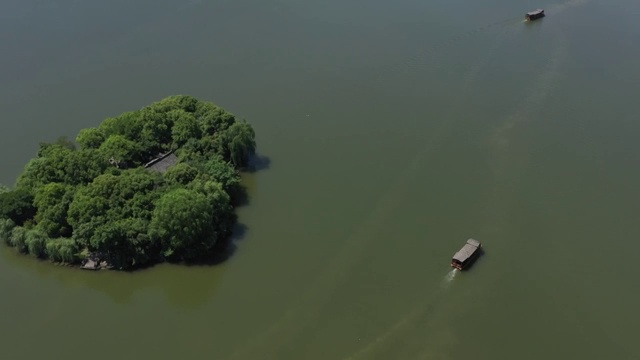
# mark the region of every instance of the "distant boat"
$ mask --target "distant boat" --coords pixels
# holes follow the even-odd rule
[[[525,19],[529,21],[535,20],[546,16],[543,9],[537,9],[537,10],[530,12],[529,12],[525,15]]]
[[[459,251],[454,254],[451,264],[451,266],[459,270],[463,270],[471,264],[477,257],[480,254],[482,246],[478,240],[472,239],[468,239],[465,245]]]

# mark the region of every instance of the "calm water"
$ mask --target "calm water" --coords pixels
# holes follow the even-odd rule
[[[268,168],[243,177],[252,200],[238,212],[246,230],[237,236],[235,256],[216,267],[160,266],[133,274],[109,272],[89,273],[39,262],[2,247],[0,254],[0,349],[3,359],[128,358],[155,359],[493,359],[639,359],[635,332],[640,321],[637,254],[640,250],[640,155],[638,103],[640,84],[640,2],[629,0],[485,0],[349,0],[299,1],[290,0],[78,1],[0,0],[0,119],[1,183],[11,184],[42,141],[55,139],[171,94],[184,93],[215,102],[255,124],[261,154],[271,159]],[[450,273],[449,258],[470,236],[483,241],[487,252],[468,273]],[[535,23],[522,23],[524,11],[545,7],[548,17]]]

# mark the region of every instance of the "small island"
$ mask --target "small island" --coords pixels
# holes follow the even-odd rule
[[[200,101],[194,97],[181,95],[169,97],[138,110],[105,119],[98,127],[80,130],[75,143],[62,138],[53,143],[41,143],[36,157],[28,162],[13,189],[0,186],[0,239],[20,252],[55,262],[80,265],[84,268],[134,269],[160,262],[200,262],[214,257],[231,235],[236,220],[234,205],[241,194],[239,171],[246,167],[256,148],[254,131],[251,125],[212,103]]]

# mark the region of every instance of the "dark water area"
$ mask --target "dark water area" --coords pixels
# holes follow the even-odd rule
[[[631,0],[507,1],[358,0],[296,1],[289,0],[147,1],[0,0],[0,152],[0,183],[12,185],[26,162],[35,155],[39,142],[74,135],[83,128],[173,94],[189,94],[217,104],[254,124],[260,155],[269,159],[268,167],[242,176],[250,198],[238,211],[243,230],[236,233],[234,255],[217,266],[162,265],[134,273],[88,272],[41,262],[0,246],[0,350],[6,359],[61,359],[69,357],[171,359],[432,359],[639,359],[640,351],[633,345],[640,299],[634,255],[640,250],[640,166],[639,120],[636,99],[640,85],[640,3]],[[483,242],[486,251],[469,272],[451,272],[449,260],[470,236]],[[544,7],[548,17],[532,23],[523,22],[524,12]]]

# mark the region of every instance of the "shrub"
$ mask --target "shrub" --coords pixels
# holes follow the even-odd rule
[[[60,238],[58,239],[48,239],[46,242],[46,253],[48,257],[52,260],[57,262],[70,263],[76,262],[78,260],[76,254],[78,251],[77,245],[73,239]]]
[[[11,234],[16,225],[15,224],[11,219],[5,218],[0,218],[0,240],[4,242],[8,245],[12,245],[10,243]]]
[[[14,227],[11,233],[9,242],[11,246],[15,247],[19,252],[23,253],[27,253],[27,247],[25,242],[27,230],[24,227],[18,226]]]
[[[47,234],[40,228],[36,227],[36,228],[29,230],[26,234],[25,242],[27,249],[30,254],[39,258],[43,258],[46,257],[46,242],[48,238]]]

